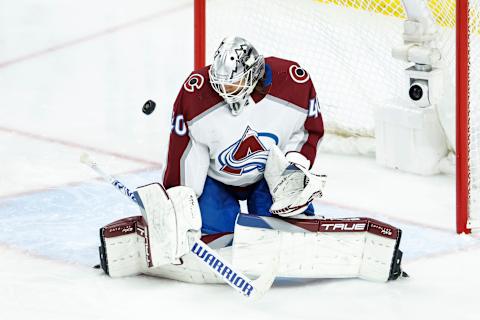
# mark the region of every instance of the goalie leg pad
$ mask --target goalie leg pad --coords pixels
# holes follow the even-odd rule
[[[200,238],[201,221],[201,217],[197,199],[193,189],[183,186],[174,187],[167,190],[160,184],[155,183],[140,187],[134,193],[140,207],[142,214],[146,221],[148,226],[148,236],[150,245],[151,255],[151,261],[154,267],[172,263],[180,263],[180,258],[188,252],[191,246],[196,240]]]
[[[113,277],[121,277],[137,275],[143,272],[150,265],[148,239],[146,236],[146,225],[142,216],[136,216],[119,220],[109,224],[100,229],[100,239],[101,245],[99,249],[101,266],[105,273]]]
[[[233,264],[247,274],[259,275],[268,264],[274,259],[279,259],[278,276],[304,278],[345,278],[356,277],[376,281],[384,281],[395,279],[400,275],[401,252],[398,248],[401,235],[401,230],[376,220],[365,218],[333,219],[304,219],[265,217],[250,215],[239,215],[235,230],[235,237],[233,245]]]
[[[180,264],[167,264],[154,267],[151,261],[148,233],[148,229],[142,216],[135,216],[116,221],[100,229],[100,236],[101,246],[99,246],[101,266],[105,273],[112,277],[123,277],[144,274],[187,282],[196,283],[225,283],[224,280],[211,270],[208,265],[199,262],[194,253],[190,251],[181,257]],[[231,243],[234,235],[230,233],[224,233],[222,234],[202,236],[203,241],[209,244],[209,246],[220,254],[227,262],[231,262]]]
[[[225,284],[225,282],[219,274],[211,270],[223,268],[223,263],[216,259],[202,247],[194,247],[191,251],[182,257],[182,263],[177,265],[170,264],[148,269],[144,273],[149,275],[192,283],[212,283]],[[225,262],[231,263],[231,246],[211,250],[221,255]],[[229,276],[234,276],[232,270],[226,268],[221,269],[226,272],[230,272]],[[201,263],[196,256],[201,258],[209,264]],[[234,236],[232,234],[225,236],[230,239]]]

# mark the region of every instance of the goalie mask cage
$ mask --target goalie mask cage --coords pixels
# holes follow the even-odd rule
[[[214,51],[224,36],[237,35],[248,39],[264,57],[272,55],[297,61],[311,73],[322,110],[327,135],[360,139],[374,139],[374,108],[388,101],[405,101],[405,69],[409,64],[392,58],[391,49],[403,43],[403,22],[407,16],[400,0],[238,0],[234,1],[218,0],[194,0],[194,23],[195,69],[210,64]],[[479,78],[480,64],[480,0],[427,0],[427,6],[438,27],[438,35],[434,42],[443,55],[439,65],[444,74],[444,93],[438,107],[451,150],[456,157],[456,197],[457,233],[469,233],[471,229],[480,227],[480,86]]]

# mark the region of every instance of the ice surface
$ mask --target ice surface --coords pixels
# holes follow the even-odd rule
[[[480,282],[480,239],[476,236],[457,236],[454,232],[454,177],[446,175],[420,177],[378,167],[373,158],[320,154],[315,168],[329,175],[326,196],[317,205],[320,214],[333,217],[368,216],[393,224],[403,229],[404,266],[411,276],[408,280],[380,284],[355,279],[278,281],[261,301],[250,303],[224,285],[196,285],[146,277],[111,279],[90,267],[97,263],[98,228],[118,218],[137,214],[139,209],[78,161],[80,154],[86,150],[107,170],[133,187],[160,179],[168,138],[171,107],[180,86],[192,68],[192,1],[103,0],[68,1],[0,0],[0,319],[128,319],[146,317],[154,319],[184,318],[253,319],[476,319],[480,317],[474,306]],[[141,113],[143,102],[148,99],[157,101],[157,110],[148,117]]]

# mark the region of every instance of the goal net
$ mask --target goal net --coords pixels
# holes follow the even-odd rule
[[[409,101],[405,88],[405,69],[410,65],[392,57],[392,49],[403,44],[403,24],[407,16],[400,0],[240,0],[232,1],[212,0],[206,2],[206,20],[205,63],[210,64],[215,49],[226,35],[236,35],[246,38],[265,56],[277,56],[298,62],[310,73],[316,87],[327,134],[324,142],[329,151],[344,152],[374,153],[375,124],[374,109],[391,101]],[[467,101],[468,115],[464,119],[468,132],[468,171],[460,173],[467,177],[469,191],[464,196],[468,204],[469,212],[461,223],[472,228],[480,217],[480,84],[479,80],[480,60],[480,0],[469,0],[468,9],[469,46],[463,49],[469,51],[468,69],[473,71],[466,75],[469,86]],[[443,68],[444,93],[438,106],[439,116],[452,153],[456,152],[456,131],[455,124],[456,102],[456,0],[428,0],[427,4],[438,26],[438,35],[434,44],[441,52],[442,58],[436,67]],[[348,142],[348,144],[335,142],[328,146],[328,140]]]

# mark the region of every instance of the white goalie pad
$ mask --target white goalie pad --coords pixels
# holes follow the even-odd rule
[[[240,215],[237,221],[232,249],[233,234],[206,235],[201,239],[225,259],[229,263],[233,262],[233,266],[248,275],[258,276],[274,266],[276,275],[283,277],[310,278],[346,278],[357,277],[369,280],[384,281],[397,278],[400,274],[401,252],[398,248],[401,234],[401,230],[372,219],[364,218],[338,219],[301,219],[262,217],[251,215]],[[181,257],[182,264],[167,264],[152,268],[149,240],[146,236],[146,225],[142,216],[121,219],[101,229],[102,244],[100,251],[102,268],[112,277],[121,277],[140,274],[144,274],[195,283],[226,283],[208,264],[200,262],[196,256],[205,254],[204,249],[200,252],[189,252]]]
[[[304,212],[315,197],[321,197],[323,188],[325,183],[325,176],[314,175],[308,169],[311,162],[298,152],[289,152],[286,157],[277,146],[273,146],[270,150],[266,164],[264,176],[269,188],[273,201],[270,212],[284,217],[292,216]]]
[[[257,275],[263,272],[264,266],[269,264],[274,259],[278,259],[278,276],[285,277],[308,278],[345,278],[358,277],[364,279],[376,281],[386,281],[398,277],[400,273],[401,252],[398,248],[401,230],[370,218],[329,219],[302,219],[263,217],[243,214],[238,217],[235,229],[235,237],[233,245],[233,264],[246,274]]]
[[[174,207],[176,218],[177,241],[176,258],[177,259],[189,252],[192,244],[201,237],[201,227],[202,225],[201,214],[198,202],[197,197],[193,189],[185,186],[177,186],[167,190],[167,194],[169,195]]]
[[[203,248],[196,248],[195,252],[190,252],[182,257],[182,264],[178,265],[170,264],[148,269],[144,273],[148,275],[192,283],[206,283],[225,284],[225,280],[216,273],[212,271],[212,267],[217,268],[221,263],[216,260],[214,261],[210,259],[211,265],[200,262],[197,256],[207,259],[207,250],[212,250],[212,253],[220,255],[227,263],[231,263],[232,249],[231,245],[233,237],[233,234],[228,234],[206,235],[200,239],[209,245],[210,248],[206,250]],[[232,273],[232,269],[228,272]]]
[[[123,277],[137,275],[147,269],[150,264],[150,253],[148,239],[146,236],[146,224],[142,216],[135,216],[122,219],[111,223],[100,229],[100,237],[101,245],[99,249],[101,266],[105,273],[113,277]]]
[[[102,268],[110,277],[123,277],[144,274],[187,282],[196,283],[226,283],[217,273],[212,271],[208,264],[200,262],[193,252],[189,252],[181,257],[181,264],[165,264],[160,266],[154,267],[151,260],[151,253],[149,239],[146,235],[148,230],[143,216],[135,216],[116,221],[100,229],[101,246],[100,247],[100,259]],[[210,249],[221,255],[227,262],[231,263],[231,245],[234,234],[220,234],[218,235],[209,235],[202,237],[202,241],[208,243]]]
[[[145,219],[148,227],[147,236],[149,241],[151,256],[150,258],[152,267],[173,263],[180,263],[179,259],[189,251],[191,245],[196,240],[200,238],[201,220],[200,211],[195,193],[191,188],[180,186],[165,190],[161,184],[155,183],[137,188],[134,194],[141,209],[142,215]]]

